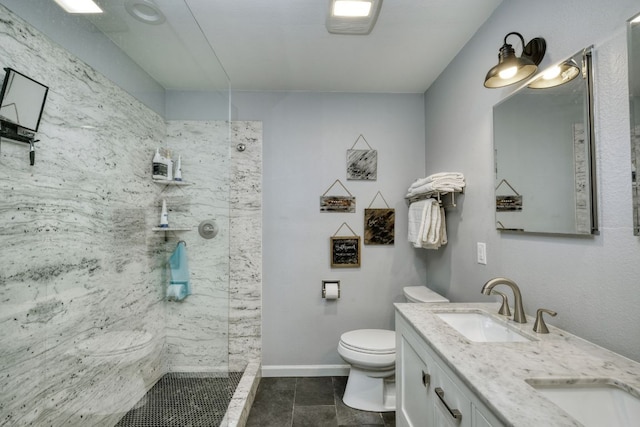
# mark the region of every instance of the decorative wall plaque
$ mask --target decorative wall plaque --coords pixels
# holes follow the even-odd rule
[[[348,180],[377,180],[377,151],[372,149],[362,134],[356,140],[351,149],[347,150],[347,171],[346,175]],[[369,149],[368,150],[354,149],[355,146],[361,138],[365,142]]]

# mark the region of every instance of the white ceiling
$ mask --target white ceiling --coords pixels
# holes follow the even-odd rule
[[[152,26],[135,21],[124,11],[123,0],[98,0],[107,10],[106,14],[93,22],[161,84],[168,89],[195,90],[212,88],[228,74],[233,90],[284,91],[322,91],[423,93],[503,0],[385,0],[375,27],[367,37],[329,34],[324,26],[329,0],[153,0],[168,18],[163,25]],[[223,65],[224,70],[217,65],[215,55]]]

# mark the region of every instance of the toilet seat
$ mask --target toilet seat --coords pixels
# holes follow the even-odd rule
[[[341,335],[340,342],[344,347],[350,350],[370,354],[395,354],[396,350],[395,335],[394,331],[375,329],[361,329],[347,332]]]
[[[356,367],[373,371],[382,371],[386,372],[395,370],[395,361],[396,357],[395,344],[395,332],[387,330],[364,329],[362,330],[355,330],[342,334],[341,338],[338,345],[338,352],[342,358],[351,364]]]

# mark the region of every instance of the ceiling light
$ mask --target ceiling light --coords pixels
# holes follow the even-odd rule
[[[73,14],[88,14],[103,13],[102,9],[92,0],[53,0],[67,12]]]
[[[524,39],[520,33],[512,32],[506,35],[504,39],[504,43],[499,52],[499,63],[488,71],[483,85],[488,88],[497,88],[507,86],[523,80],[534,74],[537,70],[537,66],[541,62],[546,50],[546,41],[542,38],[535,38],[525,45]],[[520,58],[516,55],[512,45],[507,43],[507,38],[513,34],[519,37],[524,47]]]
[[[150,0],[125,0],[125,8],[132,17],[144,23],[154,25],[160,25],[166,21],[166,17],[158,7]]]
[[[335,34],[346,34],[365,35],[370,33],[374,26],[377,20],[383,0],[329,0],[329,10],[326,22],[326,27],[329,32]]]
[[[370,15],[372,5],[371,1],[362,1],[340,0],[336,0],[333,4],[333,8],[332,13],[334,16],[351,17],[365,17]]]
[[[548,88],[564,84],[576,78],[580,73],[580,69],[574,60],[569,60],[548,69],[528,85],[529,88],[540,89]]]

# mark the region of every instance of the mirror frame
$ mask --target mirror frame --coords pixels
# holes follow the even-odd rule
[[[0,115],[0,120],[11,123],[23,129],[33,132],[37,132],[41,121],[49,89],[47,86],[22,73],[8,67],[4,69],[6,73],[0,93],[0,111],[9,105],[14,105],[16,120]],[[23,111],[25,108],[20,108],[16,102],[20,101],[20,107],[24,107],[27,104],[34,113],[28,117],[29,121],[20,118],[18,111]],[[23,90],[19,93],[17,93],[14,85],[11,85],[16,79],[21,79],[24,83],[29,85],[27,91]],[[18,97],[14,104],[4,104],[5,100],[12,96]],[[38,95],[37,99],[23,99],[26,94]],[[33,100],[33,106],[28,105]]]
[[[632,17],[627,22],[627,46],[628,68],[629,111],[630,127],[629,126],[630,134],[631,175],[632,199],[633,234],[640,237],[640,200],[638,174],[637,170],[640,166],[640,132],[636,132],[636,129],[640,128],[640,121],[635,120],[634,86],[640,86],[640,76],[638,76],[638,69],[634,65],[633,61],[634,55],[640,63],[640,53],[634,54],[634,50],[640,51],[640,43],[634,44],[633,28],[635,27],[638,34],[637,38],[640,39],[640,22],[632,22],[640,18],[640,12]],[[640,92],[637,96],[640,97]]]
[[[599,225],[597,195],[596,158],[594,123],[594,93],[593,86],[594,82],[593,67],[593,44],[575,53],[565,60],[582,55],[582,68],[581,73],[585,81],[585,94],[584,117],[587,122],[585,126],[585,141],[588,146],[585,151],[588,156],[587,163],[589,170],[587,176],[589,183],[589,203],[590,223],[588,232],[565,232],[538,230],[529,230],[518,228],[510,228],[500,227],[497,208],[495,203],[495,219],[496,229],[502,232],[509,232],[521,234],[536,234],[570,236],[590,236],[599,234]],[[493,135],[494,163],[494,183],[495,189],[494,194],[497,198],[497,187],[504,185],[503,181],[498,186],[498,160],[496,152],[495,115],[496,108],[520,92],[543,74],[543,70],[524,83],[493,107],[493,123],[494,128]]]

